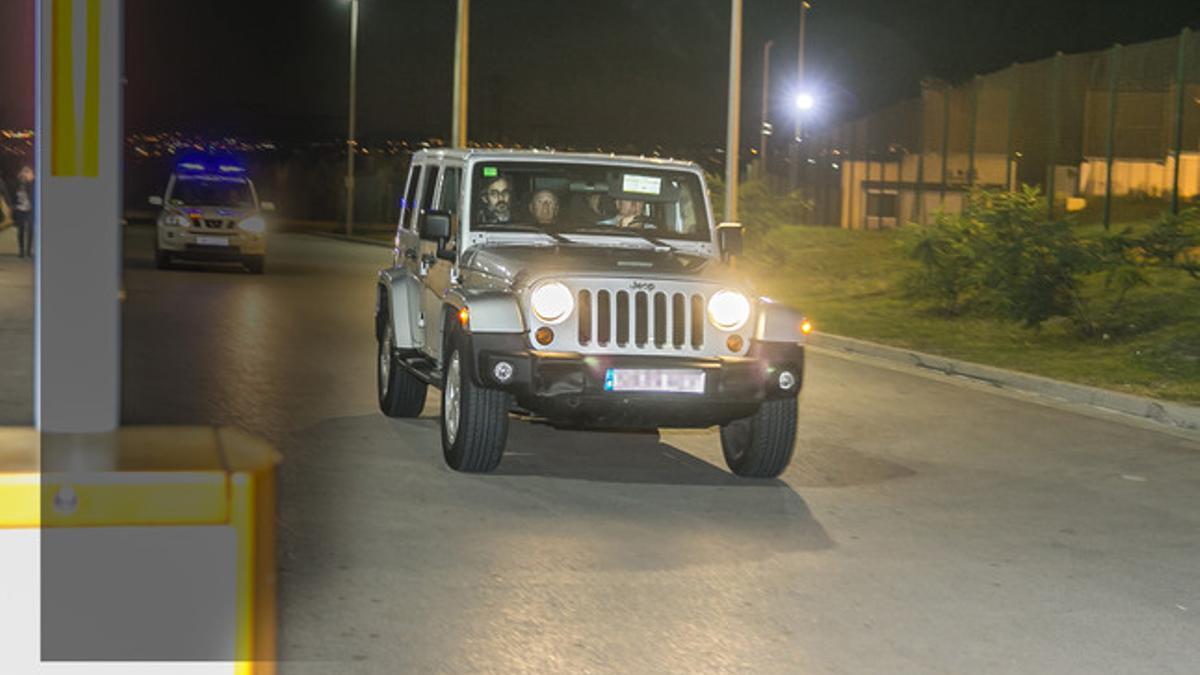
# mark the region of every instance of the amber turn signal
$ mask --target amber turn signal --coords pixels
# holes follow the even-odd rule
[[[800,326],[802,334],[806,336],[812,333],[814,329],[813,325],[810,321],[806,320]]]
[[[735,353],[741,351],[744,345],[744,339],[739,335],[730,335],[727,339],[727,346],[730,351]]]
[[[468,308],[464,307],[458,312],[458,319],[460,323],[464,327],[468,325],[469,321],[469,312]]]
[[[535,338],[538,343],[543,346],[549,345],[554,339],[554,334],[553,330],[547,327],[540,327],[535,333]]]

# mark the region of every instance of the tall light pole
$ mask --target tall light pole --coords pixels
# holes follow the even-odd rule
[[[741,66],[743,0],[731,0],[730,72],[729,76],[727,140],[726,145],[726,179],[725,222],[736,222],[738,215],[738,199],[740,128]]]
[[[348,236],[353,234],[355,196],[355,166],[357,153],[356,126],[357,52],[359,17],[359,0],[349,0],[351,6],[349,100],[349,123],[347,143],[347,165],[346,188],[347,194],[345,231]]]
[[[470,4],[469,0],[458,0],[458,12],[454,69],[454,88],[452,133],[451,146],[458,148],[465,148],[467,143],[469,71],[469,46]]]
[[[760,160],[760,178],[765,178],[767,174],[768,146],[770,136],[772,132],[769,122],[769,94],[770,72],[770,55],[773,44],[773,40],[769,40],[764,44],[763,55],[763,61],[761,115],[760,142],[759,154]]]
[[[800,12],[796,82],[798,87],[805,90],[804,75],[806,20],[807,12],[811,7],[811,3],[807,0],[801,0],[800,7]],[[792,151],[793,159],[790,175],[790,183],[793,189],[798,187],[802,136],[801,116],[797,114],[794,121]]]

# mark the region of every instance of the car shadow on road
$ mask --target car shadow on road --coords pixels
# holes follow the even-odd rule
[[[397,420],[370,415],[328,419],[295,432],[286,444],[281,487],[282,565],[288,569],[287,584],[292,590],[342,575],[377,552],[422,556],[449,546],[460,548],[457,559],[487,558],[501,551],[520,551],[532,539],[549,552],[561,547],[575,551],[583,540],[603,551],[606,563],[645,569],[670,569],[717,561],[760,560],[767,556],[828,550],[837,546],[800,494],[782,480],[743,480],[660,439],[658,434],[568,431],[513,421],[508,451],[497,473],[486,475],[456,473],[444,466],[436,418]]]
[[[786,486],[781,480],[750,480],[739,478],[725,470],[663,441],[659,431],[591,431],[560,429],[543,424],[514,420],[510,426],[508,447],[497,474],[513,476],[540,476],[553,478],[618,483],[741,487],[746,488],[765,488]]]

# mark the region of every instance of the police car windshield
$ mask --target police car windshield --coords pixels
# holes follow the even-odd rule
[[[203,177],[180,177],[176,182],[169,202],[176,206],[209,206],[239,208],[252,208],[254,203],[253,196],[248,184],[244,181],[229,179],[210,179]]]
[[[515,231],[535,229],[551,233],[625,236],[635,235],[666,239],[710,241],[710,227],[700,180],[692,172],[652,168],[542,162],[496,162],[477,164],[473,175],[472,202],[472,229],[479,231]]]

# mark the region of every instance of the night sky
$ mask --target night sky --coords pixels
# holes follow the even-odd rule
[[[723,139],[728,39],[728,0],[477,0],[473,4],[471,134],[477,140],[647,146],[718,143]],[[335,136],[345,130],[348,6],[339,0],[294,0],[286,4],[237,0],[127,0],[128,127],[140,130],[178,128],[287,138]],[[808,70],[830,96],[827,118],[851,116],[916,94],[921,77],[933,76],[955,81],[1022,61],[1169,36],[1187,25],[1200,28],[1200,2],[1186,1],[907,0],[815,0],[808,27]],[[360,129],[363,137],[448,136],[455,1],[362,0],[360,71]],[[784,93],[793,89],[799,0],[746,0],[744,114],[747,138],[758,128],[762,43],[774,39],[773,73],[776,123],[785,122]],[[32,0],[1,0],[0,11],[0,126],[32,126]]]

